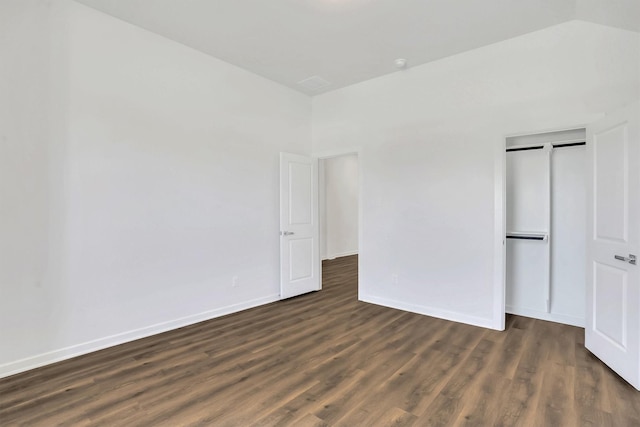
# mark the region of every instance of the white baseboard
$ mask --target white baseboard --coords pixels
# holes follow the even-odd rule
[[[518,308],[507,305],[506,310],[507,313],[532,318],[575,326],[585,328],[585,319],[573,316],[554,313],[548,313],[545,311],[526,308]]]
[[[349,251],[351,252],[335,253],[337,254],[326,255],[321,259],[323,260],[334,260],[332,259],[348,256],[357,255],[358,253],[358,251]]]
[[[280,300],[279,295],[271,295],[224,307],[141,328],[98,339],[83,343],[59,349],[38,355],[0,365],[0,378],[6,377],[43,366],[110,347],[172,330],[255,307]]]
[[[454,312],[433,307],[417,305],[399,301],[392,300],[375,296],[360,294],[358,299],[361,301],[401,310],[452,321],[490,329],[496,329],[493,319],[483,318],[469,315],[457,312]]]

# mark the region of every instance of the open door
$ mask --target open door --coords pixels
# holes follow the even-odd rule
[[[281,299],[289,298],[294,296],[321,289],[321,278],[319,248],[319,230],[317,196],[318,183],[317,160],[304,156],[286,153],[280,153],[280,233]]]
[[[637,103],[632,106],[615,112],[587,128],[589,168],[588,201],[587,270],[587,302],[585,336],[585,346],[594,354],[636,388],[640,390],[640,269],[635,256],[639,255],[640,240],[640,109]]]

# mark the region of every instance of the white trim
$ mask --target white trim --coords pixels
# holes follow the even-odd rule
[[[507,305],[506,308],[506,313],[532,318],[575,326],[585,328],[585,319],[573,316],[554,313],[549,313],[543,310],[539,310],[526,308],[517,308]]]
[[[318,211],[319,233],[319,243],[321,260],[325,259],[327,255],[326,228],[326,183],[325,162],[320,159],[317,159],[318,167]]]
[[[359,255],[357,250],[355,251],[351,251],[340,253],[327,255],[321,259],[325,260],[332,260],[337,258],[355,255]]]
[[[346,147],[337,149],[327,150],[312,153],[312,156],[321,159],[325,159],[347,155],[353,154],[357,154],[359,156],[361,152],[361,147]]]
[[[137,329],[105,337],[79,344],[55,350],[49,352],[0,365],[0,378],[6,377],[40,367],[128,342],[144,338],[194,324],[259,306],[278,301],[280,296],[276,294],[220,308]]]
[[[506,142],[506,137],[496,143],[496,158],[494,170],[494,281],[493,290],[494,294],[493,315],[493,323],[492,328],[503,331],[505,327],[506,282],[506,154],[505,150]]]
[[[442,319],[490,329],[499,329],[494,326],[494,319],[485,318],[469,315],[462,313],[445,310],[433,307],[411,304],[370,295],[365,295],[359,294],[359,300],[365,302],[401,310]]]
[[[587,125],[583,123],[568,127],[556,128],[547,128],[541,129],[531,130],[520,132],[506,134],[504,135],[505,143],[507,138],[519,137],[524,136],[535,135],[539,134],[556,133],[577,130],[586,129]],[[532,144],[535,145],[543,145],[541,144]],[[603,114],[599,116],[604,116]]]

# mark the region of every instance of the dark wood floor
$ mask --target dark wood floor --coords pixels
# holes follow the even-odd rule
[[[358,302],[356,256],[325,262],[325,290],[190,326],[0,380],[0,425],[74,425],[143,426],[209,425],[224,426],[273,425],[317,426],[330,425],[358,426],[413,425],[621,426],[640,425],[640,395],[584,349],[582,329],[520,317],[509,317],[507,332],[497,332]]]

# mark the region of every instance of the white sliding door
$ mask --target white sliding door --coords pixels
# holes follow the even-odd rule
[[[550,177],[549,166],[550,145],[541,145],[531,149],[517,149],[507,152],[507,233],[506,304],[507,312],[529,316],[535,316],[539,313],[547,313],[549,304],[549,243]]]
[[[551,182],[552,190],[551,195],[552,199],[550,240],[551,258],[551,292],[550,313],[559,321],[578,326],[584,326],[586,289],[585,267],[586,263],[585,241],[586,217],[586,145],[557,148],[553,150],[551,162],[552,178]]]

